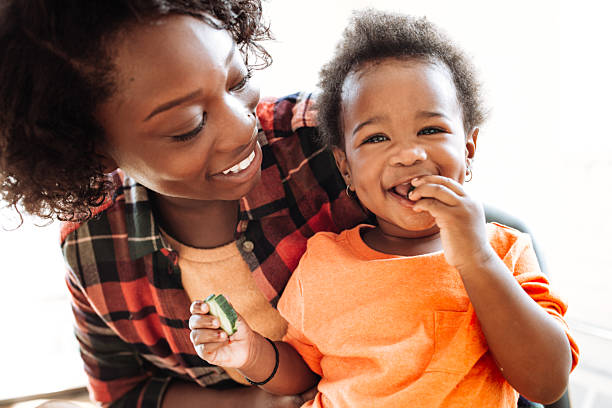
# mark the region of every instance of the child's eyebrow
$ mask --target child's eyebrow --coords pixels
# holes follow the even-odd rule
[[[420,111],[415,115],[418,117],[430,118],[435,117],[441,117],[439,118],[450,119],[446,115],[440,112],[432,111]]]
[[[352,132],[353,137],[360,129],[361,129],[365,126],[371,124],[379,122],[383,120],[383,116],[375,116],[371,118],[370,118],[365,121],[360,123],[356,126]]]

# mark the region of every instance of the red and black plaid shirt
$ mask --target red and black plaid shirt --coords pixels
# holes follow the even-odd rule
[[[100,209],[96,217],[82,224],[66,223],[62,224],[62,248],[68,268],[67,283],[72,296],[77,336],[89,381],[90,394],[94,400],[115,406],[136,407],[159,407],[169,381],[176,377],[193,381],[205,387],[229,379],[223,370],[208,364],[196,355],[189,337],[188,321],[190,301],[182,286],[175,252],[165,246],[154,218],[147,190],[122,172],[116,172],[114,178],[117,187],[114,199]],[[312,103],[309,94],[295,94],[284,98],[262,101],[257,108],[263,155],[261,183],[241,201],[241,216],[237,231],[238,248],[251,270],[258,287],[274,306],[306,247],[306,240],[317,231],[340,231],[365,221],[366,216],[358,205],[344,194],[345,185],[337,170],[331,153],[317,144]],[[246,240],[254,244],[243,245]]]

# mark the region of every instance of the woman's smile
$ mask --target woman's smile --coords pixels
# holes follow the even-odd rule
[[[246,182],[257,175],[261,166],[262,160],[262,153],[261,148],[258,142],[256,142],[254,147],[251,151],[248,156],[227,169],[212,175],[211,177],[214,181],[234,183],[241,184]]]
[[[236,174],[248,168],[252,163],[255,157],[255,146],[251,151],[251,152],[247,157],[242,159],[238,161],[233,165],[220,172],[225,175],[232,174]],[[259,127],[255,126],[253,132],[252,139],[256,140],[258,133],[258,128]]]
[[[225,175],[230,174],[228,173],[236,174],[246,169],[252,162],[255,156],[255,152],[253,151],[247,158],[241,161],[241,162],[222,172]]]

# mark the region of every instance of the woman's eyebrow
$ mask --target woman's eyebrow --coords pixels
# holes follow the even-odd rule
[[[152,117],[160,113],[168,110],[178,105],[180,105],[193,99],[200,95],[202,92],[202,88],[183,96],[177,98],[162,104],[155,108],[144,120],[144,122],[148,121]]]
[[[199,89],[186,95],[172,100],[164,103],[155,108],[144,120],[143,122],[147,121],[154,116],[160,113],[168,110],[178,105],[180,105],[193,99],[200,95],[202,93],[202,89]],[[235,53],[236,48],[236,44],[233,40],[231,47],[225,61],[226,66],[230,65]]]

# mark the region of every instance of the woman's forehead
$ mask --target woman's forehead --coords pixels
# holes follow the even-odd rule
[[[225,30],[215,28],[203,21],[190,16],[174,15],[153,21],[133,26],[117,38],[114,44],[114,61],[120,74],[124,72],[139,72],[145,74],[157,68],[167,68],[166,64],[172,66],[186,59],[197,58],[203,55],[209,58],[211,63],[220,65],[225,63],[230,48],[234,46],[234,42],[230,34]]]
[[[161,103],[165,100],[180,96],[194,90],[194,86],[202,82],[202,77],[208,75],[228,65],[229,60],[235,58],[236,47],[232,37],[226,30],[218,29],[203,21],[190,16],[174,15],[153,21],[131,26],[119,35],[111,46],[116,77],[115,100],[121,104],[146,99],[148,104]],[[213,81],[220,78],[209,78]]]

